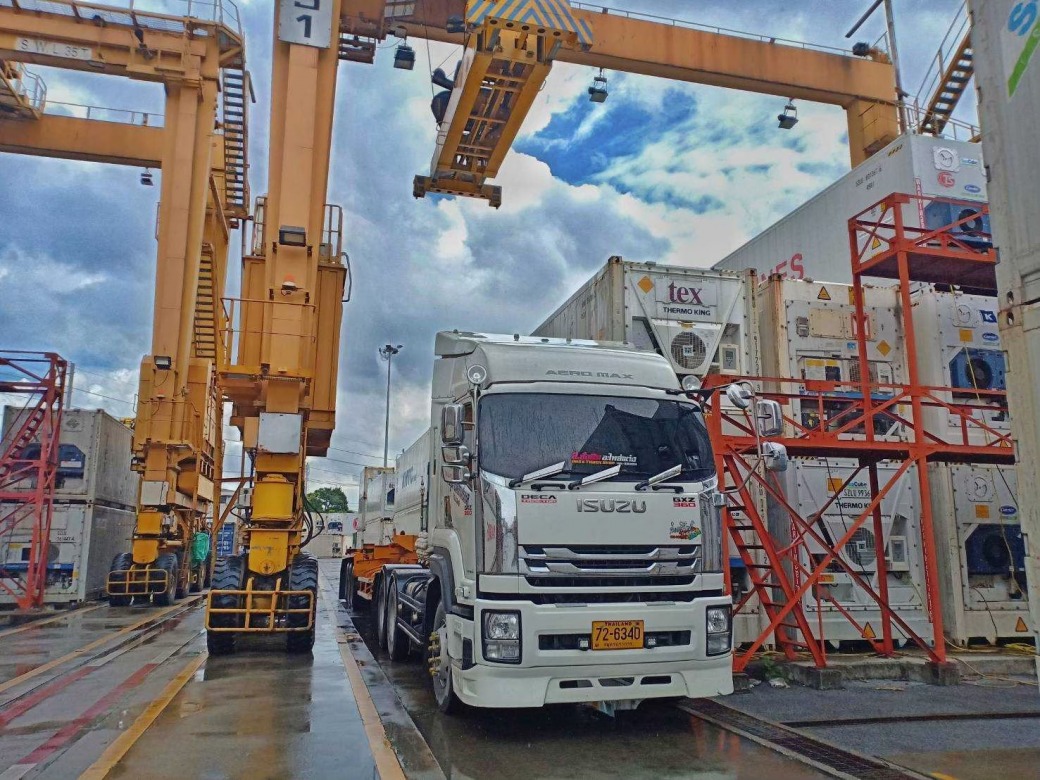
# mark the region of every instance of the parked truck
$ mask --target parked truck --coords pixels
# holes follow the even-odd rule
[[[374,578],[378,638],[394,662],[418,652],[427,662],[438,707],[448,713],[460,702],[479,707],[538,707],[550,703],[595,702],[608,711],[634,708],[643,699],[672,696],[712,696],[731,692],[731,598],[725,591],[717,480],[710,442],[699,405],[688,397],[668,359],[624,345],[578,340],[486,335],[453,331],[436,335],[430,429],[398,460],[397,522],[418,528],[417,563],[384,565]]]

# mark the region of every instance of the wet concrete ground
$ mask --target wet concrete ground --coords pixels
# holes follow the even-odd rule
[[[372,620],[367,610],[358,610],[351,618],[358,636],[351,644],[359,661],[369,657],[379,666],[365,677],[374,698],[397,698],[428,744],[445,776],[452,778],[491,780],[502,778],[680,778],[722,780],[777,778],[796,780],[826,777],[812,768],[662,704],[646,704],[613,720],[582,706],[557,706],[536,710],[471,710],[458,716],[443,716],[436,708],[422,662],[418,658],[392,665],[384,653],[377,652]],[[322,565],[330,580],[335,581],[339,574]],[[346,625],[347,615],[340,609],[340,622]]]

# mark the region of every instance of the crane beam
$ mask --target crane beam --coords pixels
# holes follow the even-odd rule
[[[847,52],[697,26],[693,24],[572,5],[559,0],[528,0],[522,4],[486,0],[420,0],[416,3],[392,0],[343,0],[342,32],[381,38],[394,31],[420,38],[466,46],[463,75],[454,88],[450,108],[441,125],[431,177],[416,177],[416,196],[427,190],[451,192],[451,186],[439,190],[434,184],[447,180],[445,158],[467,155],[463,143],[451,143],[481,118],[482,103],[466,96],[493,87],[485,79],[487,68],[475,67],[482,53],[479,37],[488,31],[487,6],[492,6],[491,15],[535,18],[541,5],[549,18],[562,6],[575,27],[586,34],[565,40],[543,63],[556,61],[835,105],[845,109],[849,128],[851,162],[858,164],[893,140],[899,133],[894,68],[885,56],[853,57]],[[544,74],[517,89],[514,106],[492,148],[480,150],[488,160],[502,160],[544,79]],[[490,198],[499,193],[484,181],[495,174],[472,175],[472,164],[455,193]],[[510,54],[507,45],[497,47],[499,56]],[[459,179],[460,164],[451,175]]]
[[[146,126],[48,114],[44,114],[32,121],[12,121],[0,122],[0,152],[94,162],[156,168],[160,167],[164,140],[164,128],[160,126]]]

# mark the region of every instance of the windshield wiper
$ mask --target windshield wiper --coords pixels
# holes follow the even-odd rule
[[[682,474],[684,468],[683,464],[679,463],[661,472],[650,477],[644,481],[639,483],[635,486],[635,490],[642,491],[661,482],[671,479]]]
[[[621,463],[615,465],[573,481],[567,485],[569,490],[574,490],[586,485],[612,478],[620,474],[621,470]]]
[[[510,480],[508,487],[512,489],[532,480],[548,478],[559,474],[567,470],[567,461],[561,461],[556,463],[528,473],[521,477]]]

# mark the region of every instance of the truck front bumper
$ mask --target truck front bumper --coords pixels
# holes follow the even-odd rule
[[[732,693],[732,653],[708,656],[706,650],[705,610],[710,606],[730,606],[730,597],[710,597],[684,603],[651,604],[537,605],[523,601],[477,600],[473,622],[452,616],[452,633],[473,640],[473,665],[466,669],[457,659],[453,664],[453,681],[456,694],[466,704],[479,707],[535,707],[557,703],[610,702],[666,697],[708,697]],[[685,644],[626,650],[603,650],[559,649],[555,637],[591,634],[593,621],[643,620],[646,636],[670,632],[690,632],[690,641]],[[495,663],[482,658],[482,612],[487,611],[518,611],[521,621],[522,655],[520,664]]]

